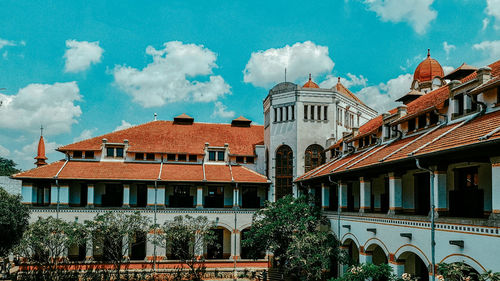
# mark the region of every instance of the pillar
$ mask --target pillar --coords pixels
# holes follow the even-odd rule
[[[198,186],[197,189],[196,201],[197,200],[196,208],[203,208],[203,186]]]
[[[340,186],[339,195],[339,204],[342,212],[343,211],[347,211],[347,205],[348,201],[347,194],[347,184],[343,183],[340,183],[339,186]]]
[[[123,187],[123,202],[122,207],[127,208],[131,207],[130,206],[130,185],[128,184],[124,184]]]
[[[401,278],[404,272],[404,261],[398,260],[394,260],[394,254],[390,254],[389,266],[393,269],[393,273],[399,278]]]
[[[241,234],[239,230],[238,229],[234,229],[231,233],[231,259],[233,260],[237,259],[236,260],[240,259],[241,251]]]
[[[36,202],[36,194],[34,194],[34,190],[33,185],[32,183],[27,183],[23,182],[22,185],[21,189],[22,201],[23,204],[32,204]]]
[[[369,211],[371,208],[371,182],[363,177],[360,177],[360,207],[359,212],[362,213]]]
[[[435,210],[436,214],[440,214],[442,215],[448,213],[447,190],[447,172],[445,168],[439,168],[434,170],[434,198]]]
[[[147,206],[150,207],[154,207],[155,203],[155,186],[153,185],[148,185],[147,188]]]
[[[237,185],[236,184],[233,188],[233,208],[238,208],[240,207],[239,200],[239,189]]]
[[[87,184],[87,207],[91,208],[94,207],[94,184]]]
[[[492,199],[491,197],[492,205],[492,212],[490,216],[490,220],[496,221],[496,226],[500,226],[500,157],[493,157],[489,160],[491,160],[492,166]]]
[[[330,205],[329,198],[330,186],[326,185],[323,182],[321,185],[321,201],[322,209],[324,210],[329,209]]]
[[[155,256],[154,232],[150,231],[147,235],[146,244],[146,259],[149,261],[153,261]],[[166,250],[164,246],[156,245],[156,260],[162,260],[165,255],[166,257]]]
[[[402,180],[400,176],[395,174],[396,173],[391,172],[390,174],[389,172],[389,214],[395,214],[401,212],[402,208]]]
[[[293,183],[292,188],[293,196],[294,198],[298,198],[300,196],[299,191],[297,184]]]
[[[156,193],[157,191],[157,199],[156,197],[157,203],[157,207],[164,208],[165,206],[165,185],[158,185],[157,188]]]
[[[359,260],[360,264],[366,263],[364,264],[371,263],[372,263],[372,252],[370,251],[365,251],[363,247],[360,247],[359,256]]]

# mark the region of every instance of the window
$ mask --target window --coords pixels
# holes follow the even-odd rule
[[[250,164],[254,163],[254,157],[248,156],[246,158],[246,163],[252,163]]]
[[[275,186],[276,194],[276,199],[279,199],[289,194],[292,194],[293,166],[293,152],[291,148],[286,145],[281,145],[276,152],[275,164],[276,170],[275,169],[276,177],[276,182]]]
[[[277,122],[277,108],[274,108],[274,122]]]
[[[360,140],[359,138],[358,147],[360,147],[360,148],[364,146],[364,141],[362,137]]]
[[[293,104],[291,107],[291,120],[295,120],[295,115],[294,110],[295,112],[295,107]]]
[[[455,107],[455,116],[460,116],[464,114],[464,101],[463,94],[459,94],[454,97],[456,109]]]
[[[174,154],[167,154],[167,161],[175,161],[176,159],[176,155]]]
[[[317,106],[317,120],[321,120],[321,106]]]
[[[385,131],[385,136],[384,134],[385,139],[389,139],[390,137],[391,130],[390,125],[384,125]]]
[[[469,167],[471,168],[467,168],[457,169],[458,177],[458,188],[461,189],[479,188],[479,186],[478,167]]]
[[[288,109],[290,108],[286,107],[285,106],[286,116],[286,121],[290,120],[289,119],[289,110]]]
[[[185,196],[189,196],[190,194],[190,190],[189,186],[174,186],[174,195],[177,196],[181,196],[181,197]]]
[[[366,136],[364,139],[364,142],[365,146],[371,145],[370,144],[370,136]]]
[[[500,87],[497,87],[496,91],[497,93],[497,103],[496,101],[497,105],[500,104]]]
[[[88,159],[93,159],[94,157],[94,151],[86,151],[85,154],[85,158]]]
[[[135,153],[135,160],[144,160],[144,153]]]
[[[73,154],[73,158],[82,158],[82,151],[74,151]]]
[[[311,106],[310,109],[310,119],[313,120],[314,120],[314,106]]]
[[[418,116],[418,128],[421,129],[426,127],[427,123],[427,118],[426,114],[425,114]]]
[[[304,119],[307,120],[308,118],[308,106],[306,105],[304,105]]]
[[[119,147],[115,148],[116,156],[117,157],[123,157],[124,150],[122,149],[124,148],[117,148]]]
[[[414,117],[412,120],[411,118],[408,122],[408,132],[411,132],[415,130],[416,128],[416,120]]]
[[[123,147],[107,147],[106,150],[106,155],[107,157],[118,158],[123,158],[124,152],[124,151]]]
[[[209,161],[216,161],[216,151],[209,151]]]
[[[224,153],[225,155],[224,151],[218,151],[217,154],[217,161],[224,161],[224,155],[225,157]]]
[[[237,156],[236,158],[236,162],[239,163],[244,163],[244,157],[242,156]]]
[[[189,162],[197,162],[197,155],[189,155]]]
[[[319,145],[315,144],[308,146],[305,152],[305,172],[307,172],[315,168],[324,163],[324,159],[325,159],[323,151],[325,149]]]
[[[114,157],[114,148],[110,147],[109,146],[106,150],[106,153],[107,157]]]
[[[328,120],[328,116],[327,109],[329,107],[325,106],[324,107],[323,112],[324,110],[324,120]]]
[[[187,159],[187,155],[185,154],[178,154],[178,161],[183,161],[184,163]]]
[[[477,109],[477,95],[472,95],[474,96],[468,96],[468,99],[470,99],[471,105],[470,111],[468,112],[473,112],[477,111],[478,107]]]
[[[280,120],[278,121],[283,121],[283,107],[281,107],[279,108],[280,112]]]
[[[431,112],[429,118],[429,125],[434,125],[438,123],[439,121],[439,115],[433,112]]]
[[[147,153],[146,155],[146,159],[149,160],[154,161],[155,159],[155,154],[153,153]]]

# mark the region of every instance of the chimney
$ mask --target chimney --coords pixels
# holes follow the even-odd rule
[[[402,117],[406,115],[407,113],[407,106],[405,105],[401,105],[397,107],[398,113],[399,116]]]
[[[486,66],[487,67],[483,67],[477,70],[477,75],[478,81],[482,84],[490,80],[491,78],[491,73],[492,69],[490,67]]]

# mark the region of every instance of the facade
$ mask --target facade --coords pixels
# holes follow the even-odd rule
[[[315,194],[320,194],[318,203],[327,211],[333,230],[341,239],[342,244],[353,260],[362,262],[389,263],[397,273],[407,272],[428,281],[434,264],[463,261],[481,274],[486,270],[500,271],[496,250],[500,247],[500,60],[478,70],[465,64],[443,78],[429,73],[425,81],[417,80],[420,85],[429,85],[437,77],[446,84],[421,92],[421,86],[413,85],[410,94],[414,96],[416,90],[418,98],[407,96],[402,100],[405,104],[379,115],[328,148],[326,153],[329,159],[327,163],[299,177],[295,182]],[[442,74],[439,64],[428,57],[416,70],[421,72],[423,66],[432,66],[432,70]]]

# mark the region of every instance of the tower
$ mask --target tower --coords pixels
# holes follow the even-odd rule
[[[43,127],[40,128],[41,132],[40,137],[38,145],[37,156],[33,159],[36,159],[36,161],[34,164],[38,167],[48,164],[46,162],[47,158],[48,159],[45,155],[45,148],[43,134]]]
[[[411,89],[414,90],[425,93],[427,93],[442,86],[444,83],[443,76],[444,78],[444,72],[439,62],[430,56],[430,49],[428,49],[427,58],[422,61],[417,67],[414,73],[414,78]]]

